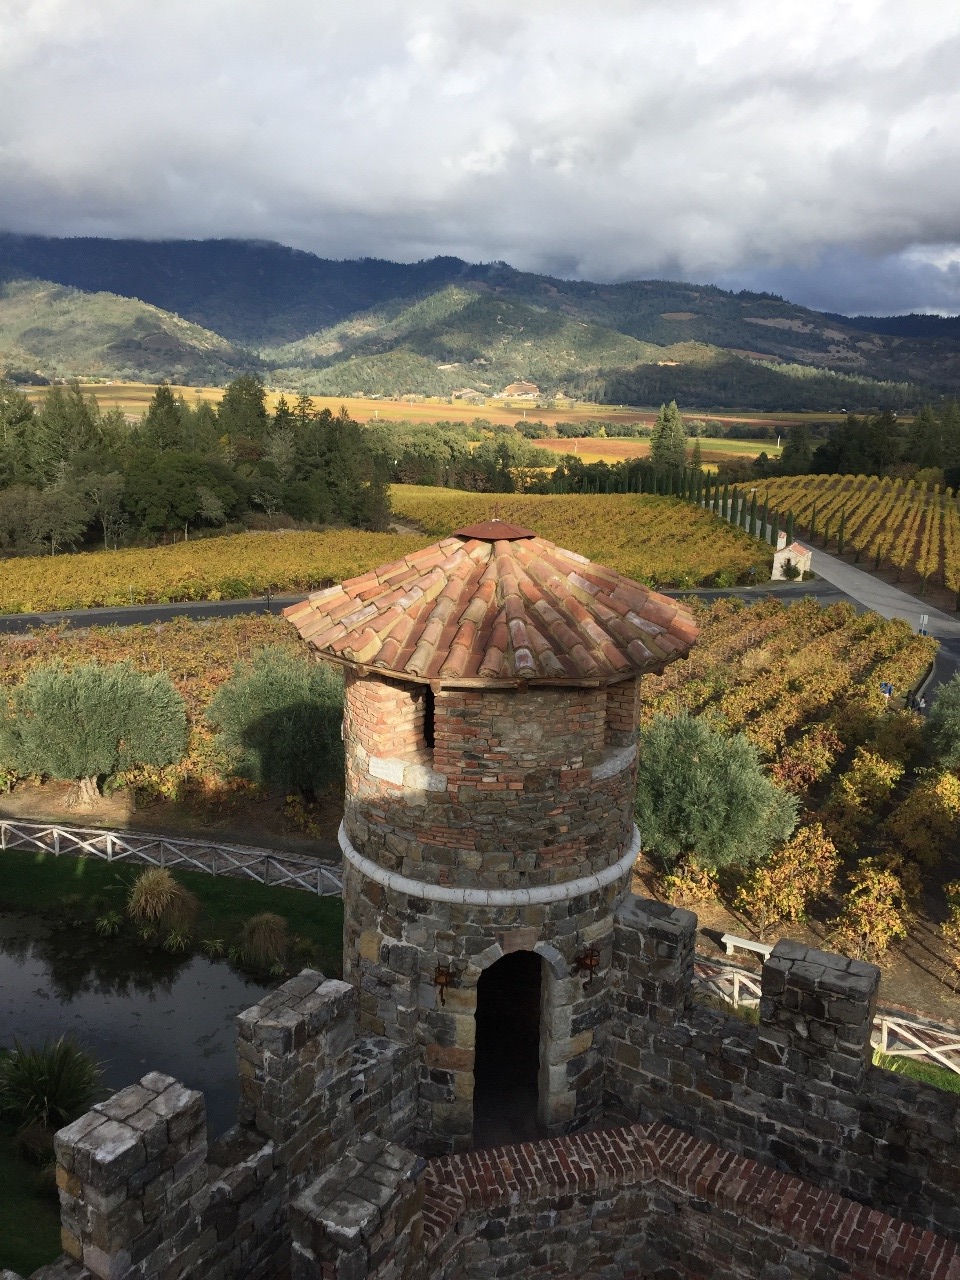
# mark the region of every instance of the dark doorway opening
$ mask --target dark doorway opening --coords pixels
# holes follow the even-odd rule
[[[540,1050],[542,960],[535,952],[519,951],[504,956],[480,976],[477,993],[474,1106],[474,1143],[479,1147],[531,1140],[542,1136],[538,1120],[538,1085]]]

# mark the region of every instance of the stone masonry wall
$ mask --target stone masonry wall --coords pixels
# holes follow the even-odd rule
[[[288,1270],[290,1251],[288,1209],[291,1198],[369,1129],[387,1137],[404,1137],[413,1122],[414,1082],[410,1052],[379,1038],[357,1038],[357,992],[349,985],[306,970],[238,1018],[241,1100],[239,1125],[213,1146],[208,1146],[203,1096],[156,1072],[100,1104],[56,1135],[57,1175],[62,1210],[64,1262],[37,1274],[60,1280],[164,1280],[201,1275],[206,1280],[274,1280]]]
[[[627,682],[623,692],[568,687],[473,691],[439,690],[434,697],[434,747],[410,751],[410,726],[423,723],[416,694],[374,677],[353,677],[347,681],[344,729],[346,752],[346,830],[358,850],[385,868],[428,883],[507,888],[553,883],[604,869],[620,858],[632,836],[635,751],[631,736],[636,682]]]
[[[759,1027],[693,1003],[691,994],[696,918],[691,913],[631,897],[620,907],[616,923],[606,1058],[606,1103],[608,1112],[630,1120],[661,1120],[831,1190],[956,1239],[960,1237],[960,1097],[871,1066],[870,1032],[880,972],[873,966],[781,940],[763,969]]]
[[[294,1280],[515,1280],[568,1280],[572,1275],[591,1280],[819,1280],[843,1274],[854,1280],[956,1280],[960,1275],[960,1251],[942,1238],[711,1145],[664,1125],[636,1125],[422,1162],[395,1145],[368,1138],[298,1199],[294,1212]]]
[[[620,887],[617,883],[573,899],[548,904],[520,903],[508,908],[420,900],[367,880],[348,864],[345,868],[344,975],[358,986],[361,1029],[415,1046],[419,1075],[415,1146],[430,1155],[470,1146],[473,1127],[473,1079],[477,986],[481,973],[510,951],[534,951],[542,957],[541,1080],[542,1117],[548,1133],[563,1133],[599,1114],[602,1100],[602,1030],[606,1015],[605,976],[613,959],[613,915]],[[577,957],[592,946],[598,950],[598,968],[593,980],[576,968]],[[448,968],[454,978],[442,1001],[434,979],[438,965]]]

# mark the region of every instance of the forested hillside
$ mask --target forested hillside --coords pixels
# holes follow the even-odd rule
[[[775,409],[901,409],[960,389],[960,334],[956,325],[920,317],[851,320],[815,312],[770,295],[662,280],[603,284],[522,273],[503,263],[472,265],[452,257],[404,265],[370,259],[334,262],[276,244],[233,241],[119,241],[0,235],[0,373],[56,377],[88,375],[226,383],[237,370],[258,371],[276,384],[313,393],[399,396],[410,393],[447,396],[468,387],[481,396],[497,395],[514,380],[529,380],[547,397],[561,394],[613,403],[654,403],[676,397],[688,406]]]

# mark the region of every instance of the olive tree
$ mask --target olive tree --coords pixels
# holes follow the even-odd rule
[[[930,758],[940,767],[954,769],[960,764],[960,673],[939,686],[924,724],[924,743]]]
[[[124,663],[102,665],[94,662],[69,668],[58,665],[43,666],[30,673],[14,691],[8,707],[0,717],[0,761],[22,775],[33,774],[77,782],[77,802],[89,806],[100,793],[100,779],[135,765],[163,766],[178,761],[186,751],[188,735],[185,704],[165,674],[147,675]]]
[[[276,645],[261,649],[251,664],[238,664],[229,680],[221,686],[208,709],[207,719],[218,731],[218,744],[232,771],[259,784],[312,797],[318,784],[340,776],[343,758],[341,733],[343,688],[340,672]]]
[[[666,870],[686,862],[712,871],[730,865],[750,865],[764,860],[778,843],[789,838],[797,822],[797,799],[774,784],[765,774],[755,747],[742,734],[728,735],[713,731],[704,720],[684,714],[673,718],[658,715],[640,734],[636,810],[638,826],[644,846]]]

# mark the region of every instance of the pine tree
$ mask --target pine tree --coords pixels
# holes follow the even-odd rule
[[[691,457],[691,467],[695,474],[699,474],[703,471],[702,460],[702,452],[699,437],[695,437]]]
[[[668,405],[661,405],[652,433],[650,455],[654,466],[668,470],[682,469],[686,463],[686,431],[675,400]]]
[[[161,452],[168,449],[182,447],[184,442],[184,427],[181,411],[181,403],[175,398],[171,389],[165,382],[161,382],[157,387],[141,423],[139,432],[144,444]]]

